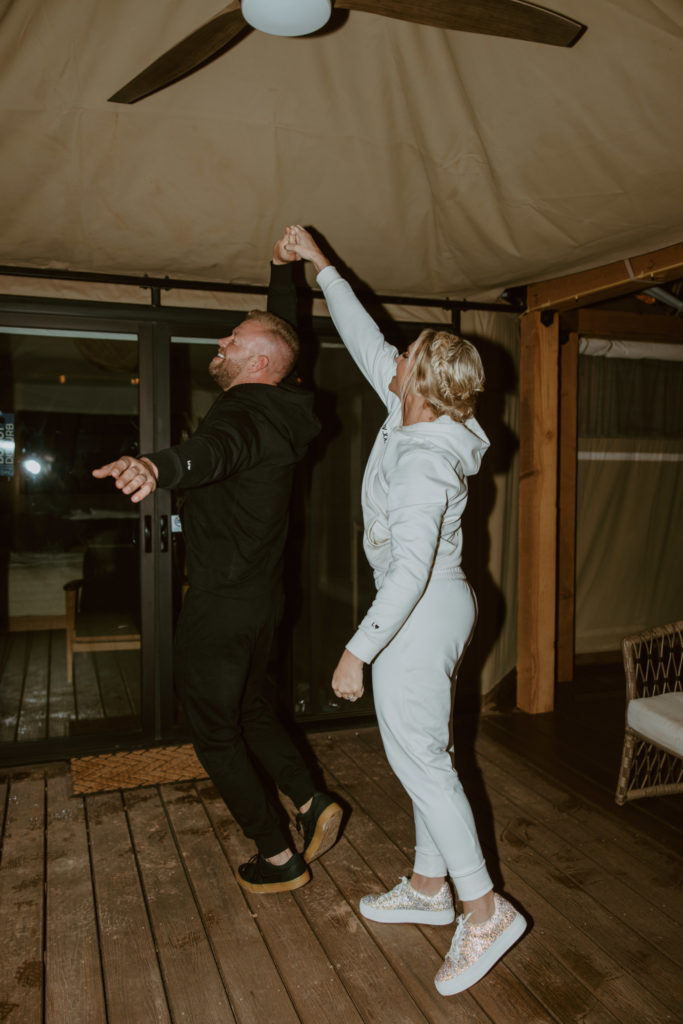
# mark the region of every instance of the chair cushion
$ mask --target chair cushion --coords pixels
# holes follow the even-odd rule
[[[673,753],[683,756],[683,692],[668,692],[663,694],[645,698],[635,699],[628,701],[626,719],[628,725],[638,733]]]

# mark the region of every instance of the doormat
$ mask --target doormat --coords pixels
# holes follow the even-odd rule
[[[71,775],[74,794],[84,794],[191,780],[208,777],[197,758],[191,744],[170,746],[74,758],[70,760]]]

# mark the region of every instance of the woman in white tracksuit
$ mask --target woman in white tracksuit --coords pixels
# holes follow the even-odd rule
[[[364,897],[359,906],[364,917],[383,922],[451,923],[455,916],[451,893],[445,877],[449,873],[463,906],[451,948],[434,982],[443,995],[462,991],[483,976],[524,931],[525,920],[504,898],[493,893],[470,807],[448,753],[452,679],[476,620],[476,600],[461,568],[461,518],[467,499],[467,477],[477,473],[489,442],[473,415],[475,392],[482,390],[484,376],[479,355],[471,344],[446,331],[423,331],[401,356],[389,343],[305,229],[295,226],[287,229],[289,249],[314,264],[332,319],[352,357],[387,407],[388,414],[371,451],[363,481],[364,548],[374,574],[378,595],[343,653],[331,683],[336,695],[353,701],[363,693],[363,663],[372,663],[373,694],[380,731],[389,763],[412,799],[415,820],[416,852],[411,880],[403,879],[391,892]]]

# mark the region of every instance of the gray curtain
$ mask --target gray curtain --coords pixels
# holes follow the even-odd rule
[[[683,617],[683,562],[681,534],[683,515],[683,364],[650,360],[609,359],[580,356],[579,447],[577,499],[576,649],[580,653],[618,649],[623,635]]]

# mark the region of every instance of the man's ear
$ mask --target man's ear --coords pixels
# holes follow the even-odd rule
[[[251,371],[254,373],[259,374],[267,370],[270,362],[268,356],[264,354],[260,354],[260,355],[252,357],[250,364]]]

